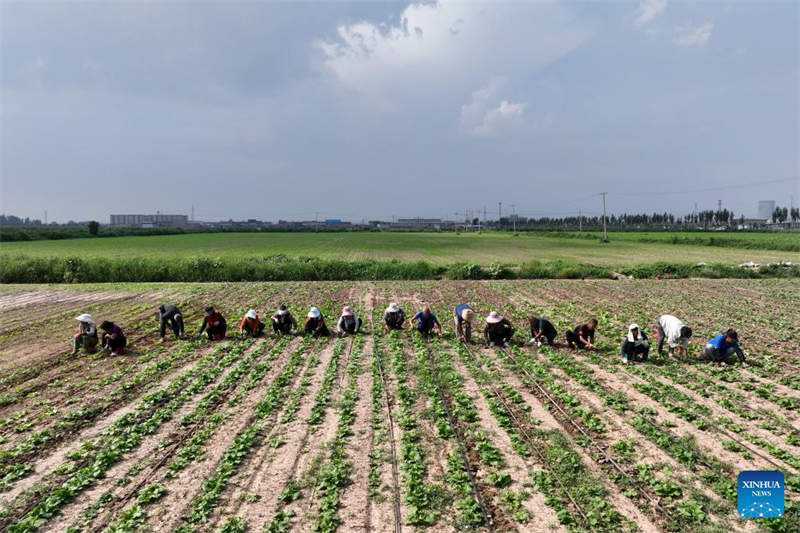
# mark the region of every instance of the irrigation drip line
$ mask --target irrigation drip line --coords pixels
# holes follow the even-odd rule
[[[784,468],[767,457],[738,439],[732,434],[716,425],[711,419],[707,418],[703,415],[698,414],[697,416],[706,423],[714,430],[726,436],[730,439],[750,452],[756,455],[773,466],[777,469],[780,470]],[[639,376],[633,374],[624,369],[621,370],[627,375],[637,379],[646,384],[650,382]]]
[[[373,342],[373,356],[376,361],[382,384],[382,389],[388,417],[388,423],[390,439],[393,489],[393,509],[395,521],[394,532],[401,533],[402,529],[402,518],[400,508],[399,479],[397,467],[397,455],[395,442],[394,425],[391,404],[389,399],[387,385],[384,373],[381,356],[378,352],[377,343],[375,342],[374,319],[370,316],[373,326],[372,330]]]
[[[486,510],[483,500],[480,495],[464,446],[459,433],[456,427],[454,419],[446,400],[439,379],[439,375],[435,365],[433,359],[429,346],[430,341],[426,338],[425,343],[428,363],[444,409],[447,417],[450,428],[455,438],[459,452],[461,456],[470,481],[473,493],[478,503],[487,528],[490,533],[494,533],[494,528]]]
[[[520,366],[517,358],[509,350],[501,349],[508,357],[512,359],[515,363],[526,375],[534,384],[543,395],[545,395],[550,402],[582,435],[590,441],[593,447],[597,449],[604,458],[617,470],[631,481],[645,498],[660,511],[668,517],[670,516],[669,512],[665,509],[643,489],[639,481],[631,476],[580,426],[533,377],[524,367]]]
[[[531,449],[533,449],[539,457],[544,467],[556,481],[580,515],[592,531],[596,531],[589,521],[587,516],[581,507],[573,497],[565,485],[554,471],[548,465],[545,457],[530,435],[525,429],[523,424],[513,412],[503,396],[495,386],[489,382],[484,383],[491,389],[495,396],[502,404],[504,409],[514,421],[521,433],[528,443]],[[477,361],[472,353],[466,344],[464,344],[465,349],[472,359]]]

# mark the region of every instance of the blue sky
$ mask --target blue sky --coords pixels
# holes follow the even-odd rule
[[[800,203],[799,181],[694,193],[686,191],[792,178],[800,173],[798,101],[798,4],[794,2],[685,2],[649,0],[642,2],[452,2],[412,4],[395,2],[4,2],[0,8],[2,167],[0,212],[40,218],[47,209],[51,220],[107,220],[110,212],[188,212],[194,203],[197,219],[302,218],[388,219],[392,215],[449,217],[464,210],[516,205],[517,212],[537,216],[601,211],[599,191],[608,191],[609,212],[689,212],[695,207],[714,208],[718,199],[737,214],[755,215],[757,199]]]

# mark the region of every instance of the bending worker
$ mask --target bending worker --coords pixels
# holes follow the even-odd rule
[[[250,309],[245,315],[242,320],[239,327],[240,335],[244,337],[259,337],[264,334],[265,325],[260,319],[258,315],[254,309]]]
[[[205,310],[204,319],[201,327],[196,337],[200,337],[205,330],[210,340],[223,340],[226,335],[227,325],[224,317],[212,307],[207,307]]]
[[[353,312],[349,306],[344,306],[339,320],[337,323],[336,330],[340,336],[345,336],[349,334],[355,334],[359,332],[363,321]]]
[[[304,328],[305,334],[310,334],[315,337],[319,337],[321,336],[326,337],[330,335],[330,332],[326,324],[323,316],[317,307],[311,307],[304,324]]]
[[[622,359],[624,364],[630,364],[636,361],[637,356],[641,356],[641,362],[647,362],[649,353],[649,343],[645,334],[637,324],[631,324],[628,329],[628,333],[621,346],[621,351]]]
[[[486,325],[484,329],[484,338],[485,342],[488,346],[493,347],[499,344],[506,348],[514,333],[514,329],[512,324],[508,320],[501,316],[495,311],[491,311],[486,318]]]
[[[177,339],[182,338],[184,334],[184,323],[183,316],[176,304],[169,303],[171,304],[160,305],[159,308],[160,334],[161,339],[165,340],[166,328],[169,325]]]
[[[725,334],[720,334],[709,340],[705,347],[703,354],[700,357],[701,360],[709,360],[721,366],[725,363],[728,364],[733,364],[729,358],[734,354],[736,354],[739,362],[745,367],[747,366],[744,354],[738,343],[738,333],[733,329],[728,329]]]
[[[461,342],[470,343],[471,341],[472,327],[472,321],[474,317],[474,312],[468,304],[458,304],[454,310],[454,318],[456,334],[457,339]]]
[[[105,321],[101,323],[100,328],[104,332],[102,335],[102,346],[105,352],[112,352],[118,355],[123,355],[127,344],[127,339],[121,327],[110,321]]]
[[[291,334],[292,329],[297,327],[297,322],[285,305],[281,305],[274,315],[271,317],[272,321],[272,326],[275,333],[280,335]]]
[[[540,346],[544,340],[550,345],[552,345],[557,335],[557,331],[550,321],[544,318],[540,318],[535,316],[530,316],[529,321],[531,336],[530,343],[538,343]]]
[[[597,319],[591,319],[586,323],[566,332],[566,338],[569,348],[574,349],[590,349],[595,347],[594,344],[595,331],[598,324]]]
[[[402,330],[406,317],[404,312],[400,306],[395,303],[391,303],[386,309],[382,318],[382,322],[384,326],[384,333],[387,333],[391,330]]]
[[[437,329],[438,335],[442,336],[442,328],[435,314],[433,313],[428,305],[424,305],[421,311],[417,312],[411,319],[411,328],[416,327],[417,331],[424,335],[430,334],[435,327]],[[414,321],[418,321],[415,326]]]
[[[74,319],[79,322],[78,331],[74,338],[74,347],[71,355],[76,355],[81,347],[88,353],[94,353],[99,342],[97,327],[90,314],[82,314]]]
[[[674,359],[675,348],[678,348],[678,355],[682,356],[686,356],[688,352],[688,339],[692,337],[692,330],[686,324],[676,317],[672,315],[662,315],[657,321],[658,343],[657,351],[659,355],[663,355],[663,347],[665,340],[668,345],[668,355],[670,359]]]

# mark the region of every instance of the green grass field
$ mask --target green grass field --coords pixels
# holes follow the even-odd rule
[[[534,259],[545,261],[556,260],[575,261],[605,266],[628,265],[659,261],[676,262],[713,262],[735,264],[750,261],[762,263],[780,261],[800,262],[800,252],[792,251],[751,249],[746,247],[695,244],[670,244],[671,234],[611,234],[611,243],[603,244],[596,239],[545,236],[538,234],[521,234],[515,237],[507,233],[462,234],[442,233],[266,233],[223,233],[20,242],[0,244],[0,255],[10,258],[22,256],[45,257],[121,258],[220,257],[228,259],[260,257],[282,254],[292,258],[311,256],[329,259],[424,260],[439,264],[467,261],[485,265],[495,261],[517,264]],[[750,240],[779,238],[781,245],[800,238],[800,234],[795,233],[776,236],[755,234],[744,236]],[[640,242],[644,235],[655,236],[664,242]],[[709,235],[719,240],[727,237],[716,234],[687,234],[694,238]]]

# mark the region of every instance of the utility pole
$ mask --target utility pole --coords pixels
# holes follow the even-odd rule
[[[191,207],[191,219],[193,222],[195,217],[194,212],[194,205],[192,202]]]
[[[486,210],[486,206],[484,206],[484,212],[483,221],[483,225],[486,226],[486,214],[487,216]]]
[[[48,213],[46,209],[44,212],[44,224],[47,225],[48,221]]]
[[[579,211],[579,233],[582,233],[582,211]]]
[[[606,198],[607,192],[603,192],[599,194],[603,197],[603,223],[604,235],[603,242],[609,242],[607,231],[607,227],[606,206]]]
[[[513,235],[515,236],[517,235],[516,230],[516,221],[515,208],[515,204],[512,204],[512,211],[513,231]]]
[[[499,202],[499,212],[498,223],[498,227],[500,226],[502,217],[502,202]]]
[[[315,212],[315,233],[319,232],[318,231],[318,212]]]
[[[694,217],[693,223],[696,224],[697,224],[697,202],[695,202],[694,207],[694,214],[693,219]]]

